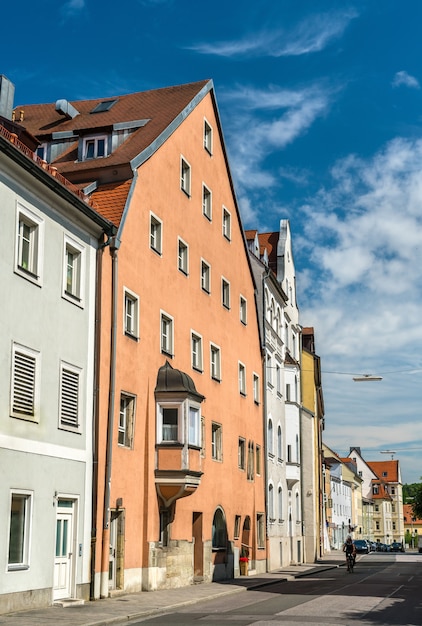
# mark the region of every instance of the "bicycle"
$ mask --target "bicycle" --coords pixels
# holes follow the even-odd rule
[[[351,573],[353,573],[353,570],[355,562],[355,555],[354,557],[353,553],[348,553],[347,556],[347,571]]]

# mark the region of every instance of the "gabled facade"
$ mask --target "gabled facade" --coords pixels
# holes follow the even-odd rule
[[[12,97],[0,116],[0,199],[2,219],[0,238],[0,270],[2,279],[3,303],[0,313],[0,351],[2,362],[2,375],[0,381],[0,520],[2,549],[0,553],[0,613],[48,605],[68,598],[89,599],[90,574],[94,369],[96,298],[96,258],[99,248],[113,229],[112,224],[98,214],[83,199],[78,189],[56,175],[56,171],[47,167],[34,154],[38,141],[12,119]],[[0,79],[0,102],[4,102],[2,90],[14,88],[3,75]]]
[[[300,423],[300,348],[301,338],[295,288],[295,277],[289,225],[288,220],[281,220],[279,232],[260,234],[256,231],[247,231],[246,235],[257,288],[263,350],[265,356],[264,383],[265,392],[264,415],[266,434],[267,529],[269,548],[269,569],[273,570],[292,563],[301,563],[304,559],[304,546],[302,528],[301,456]]]
[[[374,511],[375,507],[372,490],[372,481],[377,479],[376,475],[362,456],[361,451],[359,447],[350,448],[349,456],[356,465],[358,474],[362,479],[362,529],[360,538],[367,539],[371,541],[375,541],[375,528]]]
[[[394,541],[404,543],[403,500],[401,474],[398,460],[391,460],[389,461],[368,461],[368,464],[372,471],[376,474],[376,478],[372,480],[372,496],[374,503],[374,520],[375,528],[374,533],[375,541],[379,541],[388,545]]]
[[[118,231],[100,258],[101,313],[98,325],[99,353],[95,469],[92,598],[120,591],[150,590],[234,577],[239,574],[239,555],[248,556],[250,571],[266,571],[265,505],[262,408],[262,365],[253,279],[224,146],[212,81],[196,83],[113,98],[22,107],[28,129],[40,140],[44,158],[85,190],[102,214],[118,223]]]
[[[301,370],[302,392],[301,423],[302,463],[302,479],[303,511],[306,561],[311,562],[322,556],[329,547],[325,516],[324,498],[325,494],[324,490],[322,442],[322,436],[324,428],[324,405],[322,387],[320,358],[315,351],[315,333],[313,327],[303,327],[302,332],[302,347]]]

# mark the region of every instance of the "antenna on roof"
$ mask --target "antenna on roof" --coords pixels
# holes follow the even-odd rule
[[[394,460],[394,454],[396,454],[396,452],[391,450],[387,450],[383,451],[380,451],[381,454],[391,454],[391,460]]]

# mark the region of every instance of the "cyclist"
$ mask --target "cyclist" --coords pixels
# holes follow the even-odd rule
[[[352,568],[353,566],[355,561],[356,555],[356,549],[354,544],[350,535],[349,535],[346,540],[346,541],[343,546],[343,552],[345,552],[347,568],[348,572],[350,568],[349,562],[349,558],[353,557]]]

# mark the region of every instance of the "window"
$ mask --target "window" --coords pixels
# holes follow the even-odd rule
[[[301,517],[300,510],[300,500],[298,492],[296,492],[295,499],[295,506],[296,518],[296,522],[300,521]]]
[[[179,237],[178,242],[178,267],[179,271],[180,271],[186,275],[188,275],[189,262],[188,255],[188,245],[183,241]]]
[[[191,336],[191,350],[192,364],[192,368],[202,372],[203,368],[202,345],[202,337],[192,331]]]
[[[281,427],[279,424],[277,431],[277,456],[279,461],[281,461],[283,457],[282,452],[282,432]]]
[[[261,446],[257,445],[256,446],[256,473],[257,475],[261,475]]]
[[[247,323],[247,303],[246,299],[242,296],[240,296],[240,320],[242,324],[246,325]]]
[[[39,417],[39,375],[40,353],[17,344],[13,344],[12,351],[12,367],[11,396],[11,416],[34,421],[38,421]]]
[[[390,489],[391,495],[395,495],[395,486],[391,486]]]
[[[274,452],[274,444],[273,427],[273,423],[271,418],[269,418],[268,423],[268,452],[270,456],[273,456]]]
[[[212,549],[221,549],[225,550],[227,547],[227,535],[226,524],[223,512],[219,507],[215,512],[213,519],[212,528]]]
[[[191,170],[190,166],[187,161],[183,158],[181,158],[181,190],[185,192],[189,197],[191,192]]]
[[[36,155],[41,159],[45,161],[47,161],[47,143],[41,143],[36,149]]]
[[[120,407],[118,431],[118,444],[128,448],[132,448],[133,444],[135,412],[135,404],[136,400],[135,396],[124,393],[121,393],[120,400]]]
[[[74,430],[80,428],[80,381],[81,369],[62,362],[60,376],[60,401],[59,416],[60,427]]]
[[[221,286],[222,290],[222,304],[225,308],[229,309],[230,307],[230,284],[226,279],[222,278]]]
[[[259,376],[255,373],[253,373],[253,390],[254,402],[259,405],[260,399],[260,381]]]
[[[42,263],[42,257],[41,253],[43,234],[43,224],[41,220],[30,211],[20,206],[18,207],[17,224],[16,253],[15,264],[15,270],[34,282],[39,282],[41,277]]]
[[[379,492],[379,486],[377,485],[373,485],[372,490],[374,495],[377,495]]]
[[[235,515],[234,530],[234,539],[238,539],[240,535],[240,530],[241,516],[239,515]]]
[[[82,255],[83,249],[74,242],[70,241],[66,236],[65,241],[64,279],[64,295],[74,301],[80,301],[82,296]]]
[[[300,463],[300,451],[299,440],[299,436],[300,435],[296,434],[295,441],[295,451],[296,457],[295,459],[296,463]]]
[[[212,219],[212,195],[210,190],[204,185],[203,184],[202,201],[202,206],[203,214],[207,219],[211,221]]]
[[[259,549],[261,549],[265,547],[265,518],[263,514],[257,514],[257,544]]]
[[[289,443],[287,446],[287,462],[290,463],[292,462],[292,455],[291,446]]]
[[[220,348],[212,343],[210,346],[210,358],[211,378],[217,381],[221,381],[221,355]]]
[[[139,338],[139,301],[138,296],[126,289],[125,288],[124,295],[124,333],[129,336],[135,338]]]
[[[379,531],[380,529],[380,522],[378,521],[376,521],[376,530]]]
[[[32,494],[22,492],[18,491],[11,494],[10,515],[9,541],[8,554],[8,570],[29,569],[29,555],[30,533]]]
[[[206,261],[202,260],[201,263],[201,286],[202,290],[209,294],[211,290],[210,284],[211,276],[211,270],[210,266]]]
[[[199,407],[189,405],[189,412],[188,435],[188,445],[197,447],[201,447],[201,415]]]
[[[248,441],[248,449],[247,470],[247,479],[249,480],[253,480],[254,478],[254,445],[252,441]]]
[[[291,400],[291,396],[290,389],[291,391],[291,386],[290,384],[286,384],[286,401],[290,401]]]
[[[155,216],[151,214],[150,217],[150,245],[151,249],[161,255],[162,251],[162,222]]]
[[[208,122],[204,118],[204,145],[205,151],[206,149],[209,154],[212,154],[212,140],[213,136],[212,132],[212,128]]]
[[[278,518],[280,523],[283,522],[283,494],[282,489],[280,486],[278,489]]]
[[[83,160],[87,160],[91,159],[100,158],[107,156],[106,152],[107,148],[107,136],[98,136],[96,137],[88,137],[84,139],[83,144]]]
[[[223,235],[229,242],[231,239],[231,215],[229,211],[224,207],[223,208],[222,229]]]
[[[161,352],[169,356],[173,356],[173,319],[165,313],[161,313]]]
[[[238,443],[238,467],[243,470],[245,469],[245,447],[246,443],[244,438],[239,438]]]
[[[246,370],[245,365],[239,362],[238,367],[239,392],[241,395],[246,396]]]
[[[215,423],[213,422],[211,426],[211,447],[212,459],[219,461],[223,460],[222,459],[222,428],[221,424]]]
[[[179,410],[182,406],[179,404],[162,404],[164,403],[158,405],[158,410],[159,412],[157,424],[158,429],[157,432],[157,443],[168,442],[179,442]]]
[[[268,491],[268,510],[269,522],[273,522],[275,518],[274,515],[274,489],[272,484],[269,484]]]
[[[276,365],[276,391],[278,396],[281,396],[281,369],[279,364],[277,362]]]

